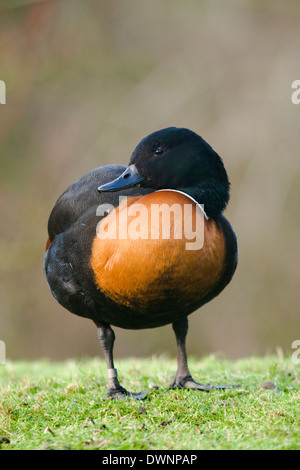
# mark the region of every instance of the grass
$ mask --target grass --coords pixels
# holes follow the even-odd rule
[[[10,362],[0,366],[0,448],[13,450],[30,449],[42,450],[51,449],[154,450],[238,449],[300,449],[300,366],[293,365],[290,358],[276,357],[252,358],[236,361],[231,361],[210,356],[200,360],[190,359],[190,368],[195,378],[207,383],[241,383],[241,388],[213,391],[209,393],[187,390],[168,390],[168,384],[176,368],[175,360],[161,358],[120,360],[117,364],[122,385],[133,391],[140,391],[152,385],[159,385],[159,389],[152,391],[150,396],[142,402],[133,400],[116,401],[106,398],[106,369],[103,360],[90,359],[53,363],[48,361],[26,362]],[[259,385],[268,380],[273,381],[277,386],[272,389],[265,389]]]

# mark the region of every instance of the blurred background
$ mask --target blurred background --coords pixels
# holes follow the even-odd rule
[[[300,5],[299,1],[227,0],[153,0],[146,2],[135,0],[54,0],[48,1],[0,0],[0,79],[6,82],[6,105],[0,105],[0,338],[5,341],[8,359],[35,359],[47,357],[53,360],[84,356],[103,356],[92,321],[76,317],[59,306],[50,293],[43,272],[43,263],[49,214],[56,200],[68,185],[95,167],[110,163],[127,164],[132,151],[142,138],[153,131],[170,126],[188,127],[201,135],[222,156],[232,184],[230,203],[225,213],[236,232],[239,242],[239,265],[233,281],[219,297],[191,316],[187,352],[197,356],[220,352],[230,358],[283,351],[290,355],[292,341],[300,338],[299,306],[300,296],[299,204],[300,194],[299,144],[300,140],[300,107],[291,102],[291,83],[300,77]],[[153,330],[135,331],[116,330],[116,357],[145,356],[155,354],[175,355],[175,342],[171,326]]]

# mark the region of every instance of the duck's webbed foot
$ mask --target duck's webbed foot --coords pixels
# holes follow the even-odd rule
[[[119,388],[109,388],[107,393],[107,397],[116,400],[122,400],[126,399],[131,398],[139,400],[142,400],[146,398],[150,392],[150,390],[149,389],[143,392],[136,393],[127,391],[126,389],[121,386],[117,387]]]
[[[193,379],[191,375],[186,376],[181,378],[176,376],[170,385],[170,389],[181,388],[196,389],[200,391],[203,391],[208,392],[211,390],[211,386],[209,385],[198,383]]]
[[[208,392],[215,389],[219,390],[223,390],[232,388],[236,388],[240,387],[240,384],[235,385],[231,384],[218,385],[204,384],[196,382],[190,375],[182,378],[177,378],[176,376],[170,386],[171,389],[180,388],[195,389],[200,391],[204,391]]]
[[[147,391],[137,393],[128,391],[123,387],[120,384],[117,378],[117,369],[107,369],[108,378],[109,388],[108,387],[107,397],[117,400],[122,400],[130,398],[141,400],[145,399],[150,392],[150,389],[145,390]]]

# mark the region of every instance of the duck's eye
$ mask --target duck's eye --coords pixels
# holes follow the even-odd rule
[[[158,147],[155,151],[155,155],[162,155],[164,151],[163,150],[161,147]]]

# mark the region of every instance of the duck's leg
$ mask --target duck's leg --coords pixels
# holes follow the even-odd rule
[[[129,392],[124,388],[120,384],[118,380],[117,371],[114,366],[113,355],[113,347],[115,339],[115,335],[112,329],[109,324],[104,322],[102,323],[96,323],[97,328],[98,338],[102,347],[107,366],[108,386],[108,391],[107,396],[118,399],[123,399],[129,396],[138,399],[143,399],[149,392],[149,390],[139,393],[133,393]]]
[[[208,392],[213,389],[218,389],[223,390],[229,388],[233,388],[240,387],[240,384],[234,385],[208,385],[202,384],[195,382],[190,373],[187,362],[187,357],[185,344],[186,342],[186,337],[188,329],[188,320],[186,317],[182,319],[177,321],[172,324],[175,333],[177,344],[177,357],[178,367],[176,375],[173,381],[170,385],[170,388],[188,388],[195,389]]]
[[[188,320],[186,317],[173,323],[172,326],[175,333],[177,345],[177,359],[178,367],[176,375],[173,381],[170,386],[172,388],[191,388],[209,392],[211,388],[209,385],[206,385],[195,382],[191,375],[188,367],[186,349],[186,337],[188,329]]]

